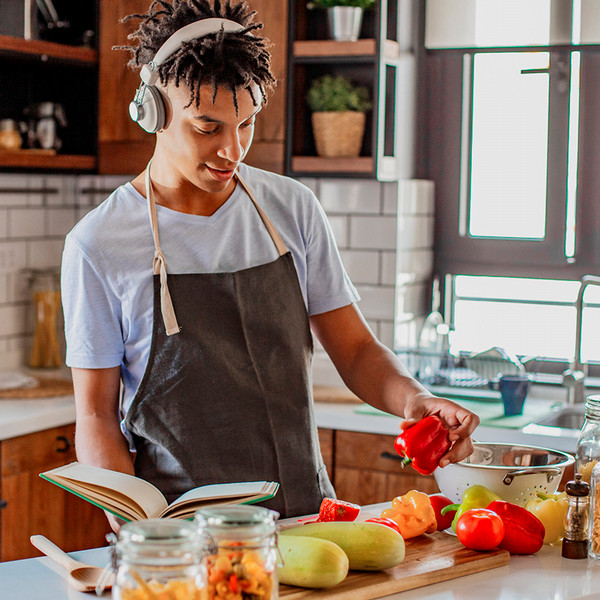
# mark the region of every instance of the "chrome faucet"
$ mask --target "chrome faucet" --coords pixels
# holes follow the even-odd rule
[[[586,369],[581,361],[582,322],[583,310],[583,299],[585,291],[588,285],[593,285],[600,286],[600,277],[590,275],[586,275],[581,279],[577,299],[575,304],[576,308],[576,323],[574,360],[571,364],[569,369],[563,372],[563,383],[568,389],[568,395],[567,402],[571,405],[584,402],[585,390],[585,374]]]

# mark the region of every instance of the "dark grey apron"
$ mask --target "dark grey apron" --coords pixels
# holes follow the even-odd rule
[[[241,178],[237,177],[257,209],[280,254],[274,262],[230,273],[168,274],[168,288],[166,265],[159,243],[156,214],[148,165],[146,183],[151,223],[155,243],[153,332],[149,360],[142,380],[125,418],[125,425],[133,433],[136,449],[135,470],[137,475],[155,484],[170,502],[191,488],[210,483],[259,480],[278,481],[281,486],[276,496],[263,504],[286,517],[317,512],[323,497],[335,495],[321,457],[312,405],[311,363],[313,348],[308,319],[292,256]]]

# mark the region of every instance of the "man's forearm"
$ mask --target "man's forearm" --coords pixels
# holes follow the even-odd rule
[[[134,474],[132,455],[129,450],[127,442],[120,429],[113,419],[105,419],[95,416],[83,416],[77,418],[75,440],[77,457],[80,462],[130,474]]]

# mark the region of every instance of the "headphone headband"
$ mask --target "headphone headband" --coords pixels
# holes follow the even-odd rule
[[[207,18],[189,24],[178,30],[169,37],[158,50],[152,61],[148,64],[143,66],[140,72],[140,77],[146,85],[155,85],[158,79],[158,67],[176,51],[183,43],[218,32],[222,30],[226,32],[237,32],[246,29],[243,25],[231,20],[218,18]]]

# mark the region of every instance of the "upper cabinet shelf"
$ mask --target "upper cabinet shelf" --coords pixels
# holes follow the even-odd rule
[[[72,63],[77,63],[82,65],[95,66],[98,61],[98,53],[95,49],[79,46],[73,46],[38,40],[26,40],[22,38],[0,35],[0,55],[20,55],[32,58],[38,58],[43,61],[50,59]]]
[[[293,49],[294,57],[298,59],[313,57],[356,57],[363,56],[376,58],[378,56],[377,49],[377,39],[360,39],[354,42],[350,41],[318,40],[298,40],[293,43]],[[390,59],[398,57],[400,52],[400,48],[398,42],[391,40],[383,40],[383,56]]]

